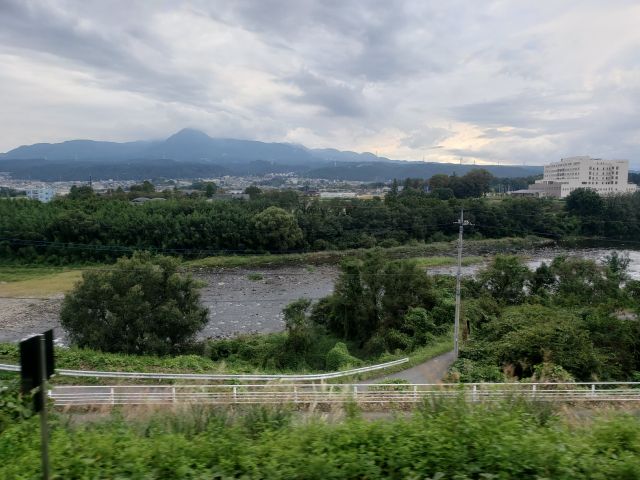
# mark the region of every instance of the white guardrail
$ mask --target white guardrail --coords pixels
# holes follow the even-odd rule
[[[89,406],[202,404],[217,405],[250,404],[339,404],[353,401],[365,404],[409,404],[437,398],[463,398],[469,402],[491,401],[513,398],[523,398],[542,401],[579,402],[619,402],[640,401],[640,383],[480,383],[476,384],[264,384],[242,385],[184,385],[150,386],[146,385],[90,386],[59,386],[48,392],[49,396],[57,407]]]
[[[408,358],[400,359],[380,364],[336,372],[317,374],[306,374],[292,375],[282,374],[278,375],[250,374],[186,374],[164,373],[130,372],[115,372],[93,371],[61,369],[56,369],[56,375],[76,377],[114,378],[170,380],[204,380],[208,381],[225,380],[256,381],[272,381],[277,380],[300,381],[319,381],[350,376],[363,373],[380,370],[409,362]],[[0,371],[9,371],[20,372],[20,366],[0,363]]]

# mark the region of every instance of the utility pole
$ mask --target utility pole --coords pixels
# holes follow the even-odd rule
[[[463,235],[464,226],[472,225],[469,222],[464,220],[464,211],[461,207],[460,213],[460,217],[458,221],[454,223],[459,225],[458,256],[456,282],[456,298],[455,309],[454,332],[454,359],[458,359],[459,349],[460,316],[461,304],[461,271],[462,257]]]

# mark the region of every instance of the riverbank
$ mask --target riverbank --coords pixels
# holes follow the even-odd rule
[[[184,262],[184,268],[191,269],[248,268],[252,267],[275,268],[283,266],[314,265],[336,265],[343,259],[349,257],[364,257],[369,251],[378,250],[388,259],[397,259],[452,256],[456,254],[457,241],[450,242],[416,243],[401,246],[385,248],[359,249],[328,251],[288,254],[234,255],[216,256],[193,260]],[[478,256],[496,253],[514,253],[524,250],[529,250],[551,246],[555,244],[554,240],[532,236],[525,237],[510,237],[498,239],[464,240],[465,255]]]

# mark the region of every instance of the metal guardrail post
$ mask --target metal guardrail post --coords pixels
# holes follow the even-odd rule
[[[233,397],[233,403],[236,403],[237,401],[237,387],[235,386],[234,385],[232,389]]]
[[[111,405],[115,405],[115,394],[114,389],[112,386],[110,389],[110,393]]]
[[[414,402],[417,402],[418,400],[417,385],[414,385],[413,388],[413,394]]]
[[[359,386],[355,385],[353,387],[353,394],[354,400],[357,400],[358,392],[358,387]]]
[[[534,384],[532,386],[532,398],[535,398],[536,396],[537,386],[538,385]]]
[[[593,384],[591,386],[591,396],[594,397],[596,396],[596,386],[597,385]]]
[[[172,403],[175,404],[177,403],[176,394],[176,388],[174,387],[173,386],[171,391],[172,393]]]
[[[477,402],[478,401],[477,392],[477,386],[475,383],[472,388],[472,400],[473,402]]]

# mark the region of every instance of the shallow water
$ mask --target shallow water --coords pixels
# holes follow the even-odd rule
[[[602,263],[608,255],[615,251],[622,255],[627,255],[630,261],[628,269],[629,278],[640,280],[640,250],[601,248],[589,248],[573,249],[559,247],[547,248],[523,254],[525,258],[525,264],[534,270],[544,262],[550,264],[555,257],[560,256],[577,257],[591,259]],[[463,276],[471,276],[475,274],[489,263],[489,260],[484,262],[468,266],[462,266],[461,271]],[[456,271],[456,266],[448,266],[429,269],[429,273],[436,274],[455,275]]]

